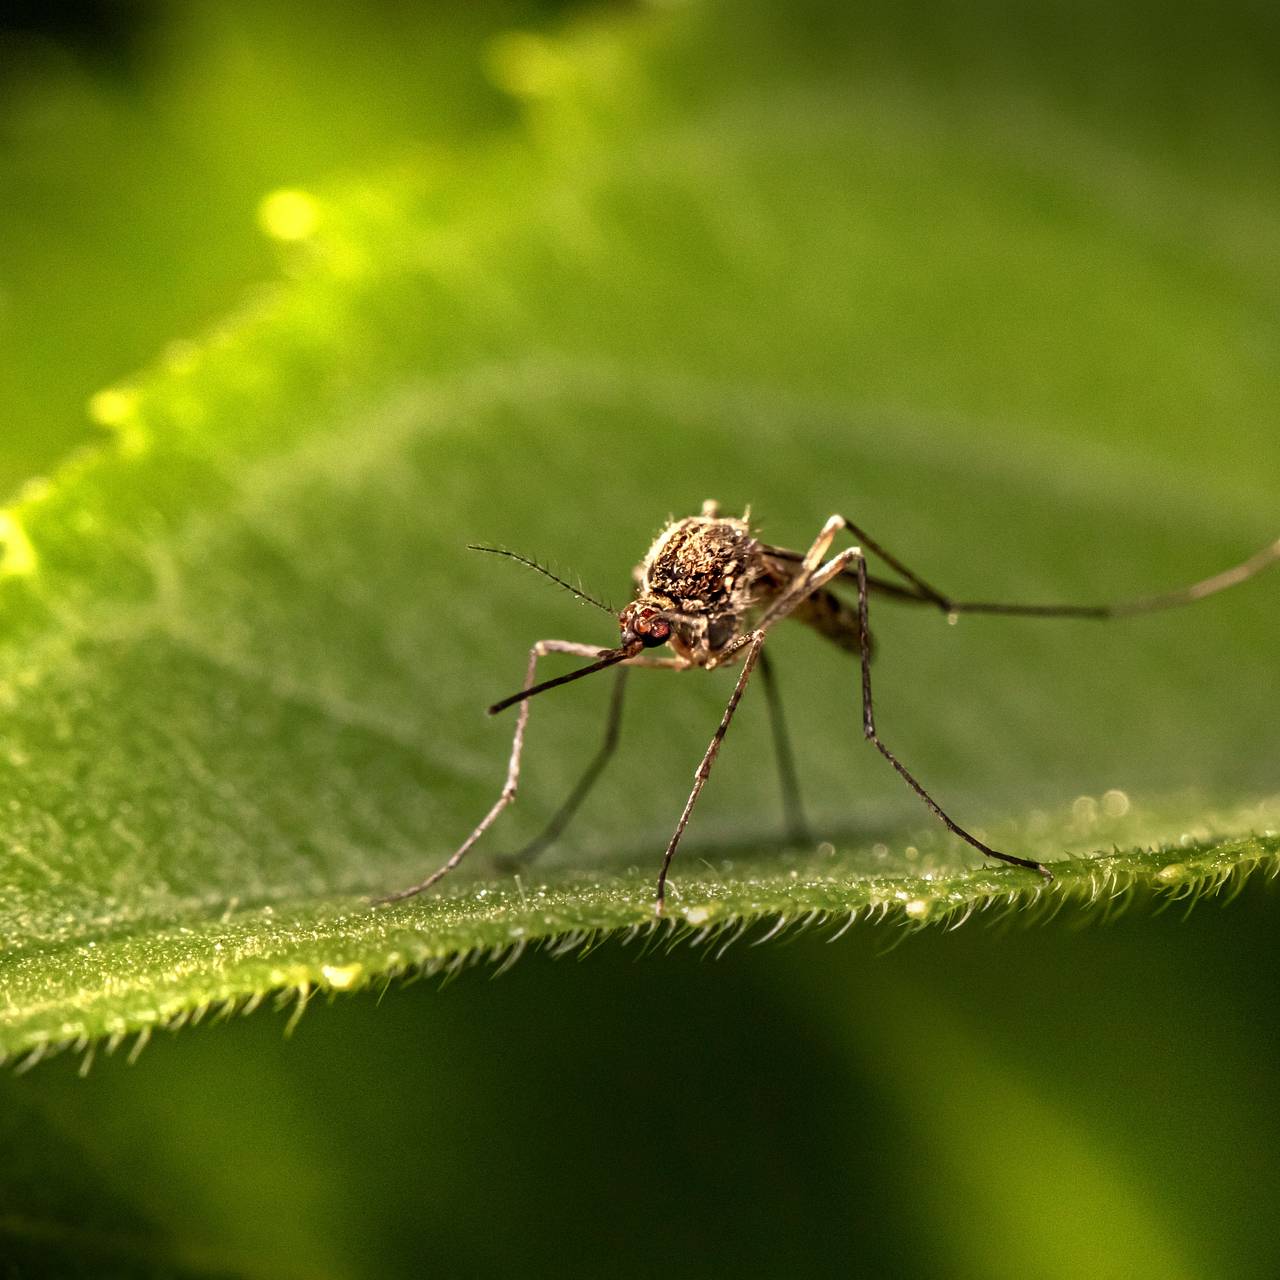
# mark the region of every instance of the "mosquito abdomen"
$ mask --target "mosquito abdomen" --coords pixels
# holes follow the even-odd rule
[[[821,589],[808,596],[795,609],[792,617],[809,626],[842,649],[855,654],[860,653],[861,631],[857,608],[847,603],[828,589]]]

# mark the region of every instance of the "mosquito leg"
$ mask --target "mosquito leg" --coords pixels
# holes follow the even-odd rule
[[[720,723],[695,774],[694,784],[666,850],[657,883],[655,911],[660,916],[664,909],[667,876],[672,859],[690,818],[693,808],[706,781],[755,664],[760,655],[765,636],[763,630],[757,630],[752,634],[737,682],[727,704]]]
[[[829,550],[837,533],[848,524],[840,515],[833,515],[827,521],[809,549],[800,559],[800,566],[789,583],[767,608],[757,623],[756,630],[765,630],[775,622],[787,616],[808,595],[831,576],[827,572],[830,566],[822,566],[822,561]],[[722,664],[751,641],[752,634],[740,636],[719,654],[715,662],[707,663],[708,667]]]
[[[1124,617],[1182,606],[1227,589],[1249,579],[1280,560],[1280,538],[1241,563],[1220,573],[1184,588],[1156,595],[1105,606],[1105,617]],[[981,605],[964,605],[967,610],[976,611]],[[1001,611],[999,606],[995,606],[995,611]]]
[[[574,815],[607,762],[616,748],[621,724],[625,674],[627,669],[636,667],[667,670],[686,670],[690,665],[687,659],[676,657],[655,657],[647,654],[630,657],[618,667],[615,686],[609,709],[604,743],[573,792],[540,836],[518,852],[498,858],[498,863],[516,864],[532,860],[559,837]]]
[[[1037,604],[953,600],[927,583],[850,521],[844,520],[844,525],[865,548],[875,554],[912,586],[903,588],[888,582],[868,579],[873,588],[900,600],[935,605],[947,614],[980,613],[1013,616],[1103,619],[1127,617],[1184,606],[1233,587],[1255,576],[1280,560],[1280,538],[1235,566],[1183,588],[1130,600],[1101,605]]]
[[[557,840],[574,816],[615,751],[620,735],[627,671],[626,665],[617,668],[608,714],[604,739],[600,748],[569,796],[553,816],[541,834],[517,852],[500,859],[505,864],[523,864],[531,861]]]
[[[381,905],[411,897],[428,889],[460,864],[470,850],[501,813],[514,799],[517,792],[524,737],[529,711],[529,702],[524,700],[520,705],[513,737],[506,780],[499,797],[467,838],[443,864],[417,884],[375,900],[373,905]],[[529,652],[524,689],[533,687],[538,660],[550,653],[561,653],[594,658],[601,652],[600,647],[556,640],[544,640],[536,643]]]
[[[792,842],[798,844],[810,842],[811,837],[804,817],[794,760],[786,725],[783,707],[773,667],[767,653],[761,651],[759,661],[767,701],[781,787],[787,834]]]
[[[837,533],[848,526],[848,522],[841,516],[834,515],[827,520],[819,534],[802,560],[802,575],[811,574],[818,569],[831,546]]]
[[[746,647],[742,668],[720,723],[695,774],[694,785],[666,850],[658,881],[655,908],[657,915],[664,911],[666,881],[670,865],[702,788],[706,781],[756,661],[764,657],[762,648],[768,628],[787,616],[809,595],[843,572],[862,553],[856,548],[847,549],[819,567],[818,563],[829,548],[842,523],[839,517],[833,517],[824,528],[805,559],[806,567],[801,570],[794,585],[768,609],[755,630],[734,648]],[[771,700],[777,696],[766,664],[762,661],[767,687],[773,690]],[[864,641],[864,650],[869,663],[869,644]],[[865,606],[861,618],[865,636]],[[789,746],[785,757],[790,766]],[[807,567],[811,559],[814,563],[812,568]]]
[[[841,518],[844,526],[863,548],[877,556],[895,572],[915,588],[916,598],[936,605],[944,611],[950,613],[953,608],[953,603],[949,598],[926,582],[906,566],[896,557],[868,535],[859,527],[845,518]],[[865,566],[861,573],[865,574]]]
[[[1041,863],[1000,852],[990,847],[962,828],[938,805],[924,788],[879,738],[874,719],[871,682],[871,657],[868,624],[868,587],[865,557],[859,552],[854,558],[858,585],[858,602],[861,640],[860,655],[864,735],[877,749],[949,830],[986,855],[1011,864],[1036,871],[1050,883],[1053,879],[1052,873]]]
[[[790,615],[809,597],[846,571],[854,559],[862,553],[856,548],[847,548],[825,564],[809,570],[802,568],[792,583],[766,610],[757,623],[757,630],[765,630]],[[822,552],[829,548],[834,531],[828,537],[828,531],[833,529],[833,522],[842,520],[837,516],[828,522],[815,545],[815,549],[825,540],[826,546]],[[743,637],[738,644],[745,643],[748,638]],[[835,524],[834,530],[842,526]]]

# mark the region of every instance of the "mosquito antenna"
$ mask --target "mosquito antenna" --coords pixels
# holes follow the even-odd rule
[[[533,569],[556,583],[576,597],[610,615],[616,617],[616,611],[555,574],[545,567],[533,560],[507,549],[475,544],[468,544],[468,549],[507,557]]]
[[[576,670],[529,687],[490,706],[486,714],[495,715],[510,707],[548,690],[576,680],[624,661],[636,655],[645,646],[638,642],[611,650],[604,650],[597,661]]]

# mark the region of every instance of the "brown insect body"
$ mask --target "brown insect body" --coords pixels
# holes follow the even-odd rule
[[[646,638],[644,623],[662,619],[671,625],[665,641],[686,666],[713,668],[726,658],[742,657],[742,647],[734,643],[750,630],[761,607],[775,601],[798,578],[798,558],[762,543],[752,535],[748,513],[740,518],[721,516],[716,502],[706,501],[700,515],[670,521],[658,535],[634,575],[638,590],[635,598],[620,614],[623,644],[633,637]],[[824,587],[804,598],[791,615],[845,650],[856,653],[861,642],[857,610]]]
[[[714,667],[727,647],[739,638],[753,613],[763,601],[774,598],[783,585],[765,562],[762,546],[751,534],[746,518],[721,517],[715,503],[707,502],[701,515],[670,522],[659,534],[635,572],[637,595],[620,616],[624,638],[637,619],[662,618],[671,625],[666,641],[682,661],[690,666]]]

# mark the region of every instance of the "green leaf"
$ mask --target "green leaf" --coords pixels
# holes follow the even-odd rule
[[[199,318],[228,309],[245,290],[271,271],[271,256],[253,224],[252,213],[263,192],[346,170],[354,154],[368,163],[393,161],[409,140],[458,145],[514,115],[511,105],[480,73],[475,50],[511,20],[501,3],[359,16],[333,0],[315,0],[304,17],[244,0],[228,0],[215,8],[119,13],[95,30],[92,59],[12,31],[0,51],[0,186],[9,196],[0,205],[0,491],[7,493],[95,435],[81,414],[84,401],[106,381],[188,330]]]
[[[527,101],[523,133],[459,155],[438,154],[263,206],[282,243],[287,282],[93,404],[114,443],[68,466],[6,516],[0,627],[4,796],[0,1050],[13,1054],[138,1032],[286,990],[349,989],[414,967],[513,956],[532,941],[577,946],[613,929],[650,933],[656,864],[734,676],[637,673],[622,752],[555,854],[517,880],[488,860],[534,837],[597,748],[608,681],[587,681],[534,704],[520,802],[440,894],[377,911],[367,901],[438,866],[497,796],[511,722],[483,718],[482,706],[518,686],[529,643],[550,635],[608,645],[612,625],[531,575],[464,551],[469,540],[505,545],[551,561],[620,603],[633,565],[662,521],[711,497],[752,512],[770,540],[803,548],[832,511],[845,511],[926,576],[961,597],[1096,601],[1174,587],[1224,568],[1275,537],[1273,479],[1258,462],[1273,446],[1275,316],[1264,290],[1277,221],[1220,154],[1096,130],[1082,140],[1049,96],[1003,130],[1019,89],[995,75],[974,90],[903,78],[896,110],[842,29],[826,41],[701,12],[611,20],[557,40],[511,35],[492,49],[492,75]],[[750,689],[676,864],[671,927],[703,940],[748,925],[891,914],[905,922],[953,921],[981,906],[1107,905],[1133,887],[1182,898],[1277,861],[1272,578],[1186,611],[1111,625],[935,616],[876,602],[876,704],[882,735],[955,815],[997,845],[1056,863],[1057,884],[979,860],[947,837],[860,737],[856,673],[845,655],[783,628],[772,641],[819,846],[785,847],[761,697]],[[1167,216],[1174,194],[1222,235],[1189,236]],[[1098,192],[1098,176],[1122,160],[1139,201]],[[1242,242],[1225,231],[1246,213],[1266,233]]]

